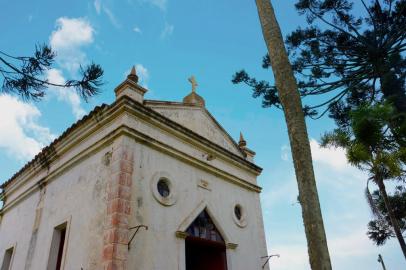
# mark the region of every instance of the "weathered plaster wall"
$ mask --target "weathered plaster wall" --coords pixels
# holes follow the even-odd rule
[[[36,191],[5,213],[0,225],[0,254],[4,254],[4,250],[17,243],[12,269],[46,269],[49,255],[53,231],[54,227],[64,222],[68,221],[66,260],[64,269],[102,269],[101,258],[103,243],[103,224],[106,210],[105,195],[106,180],[109,174],[109,167],[105,165],[105,154],[110,148],[106,148],[84,160],[64,173],[53,179],[46,185],[43,204],[43,209],[36,234],[35,247],[32,243],[33,227],[40,191]],[[26,260],[30,249],[34,249],[31,260]],[[25,267],[28,262],[30,267]]]
[[[2,261],[5,250],[15,245],[14,252],[14,258],[12,264],[13,269],[24,269],[25,261],[25,257],[28,251],[29,243],[33,227],[35,216],[35,211],[39,198],[39,192],[36,192],[27,198],[6,215],[4,215],[0,224],[0,266]]]
[[[132,204],[133,214],[130,219],[130,227],[142,224],[149,226],[149,231],[140,230],[132,243],[129,258],[129,269],[185,269],[184,240],[175,236],[175,232],[180,228],[182,222],[187,218],[198,213],[194,212],[202,203],[208,207],[213,219],[219,224],[221,231],[225,232],[225,237],[227,242],[238,244],[237,249],[227,249],[228,264],[229,270],[261,269],[263,261],[259,258],[267,254],[259,198],[259,194],[236,185],[161,153],[137,143],[134,152],[133,199]],[[176,194],[176,203],[171,206],[164,206],[154,198],[152,191],[156,187],[151,184],[155,174],[161,172],[168,175],[173,183]],[[247,225],[243,228],[237,226],[233,219],[234,205],[240,203],[247,215]],[[210,183],[206,189],[197,186],[202,179]]]
[[[129,220],[132,213],[131,209],[132,191],[131,187],[133,182],[132,174],[134,169],[134,153],[132,149],[133,143],[128,137],[123,136],[115,140],[112,146],[112,155],[110,165],[110,175],[107,184],[106,216],[103,234],[104,241],[103,254],[103,269],[108,270],[121,270],[128,269],[127,265],[128,251],[127,245],[129,240],[128,234],[129,226]]]

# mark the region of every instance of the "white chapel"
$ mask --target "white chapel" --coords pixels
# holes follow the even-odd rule
[[[259,195],[262,189],[256,184],[261,168],[254,164],[254,152],[248,148],[242,134],[237,144],[206,109],[204,99],[196,93],[197,82],[191,76],[192,91],[180,102],[172,102],[143,99],[147,90],[138,84],[135,68],[115,90],[116,99],[112,104],[99,106],[70,127],[1,186],[3,193],[3,206],[0,212],[0,270],[223,270],[256,270],[269,269],[266,260],[267,250]]]

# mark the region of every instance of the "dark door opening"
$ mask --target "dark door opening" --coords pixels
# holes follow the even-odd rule
[[[186,270],[227,270],[226,251],[224,243],[217,242],[189,236],[186,239]]]
[[[60,270],[62,267],[62,263],[64,255],[64,247],[65,245],[67,224],[66,222],[54,228],[54,230],[51,243],[50,253],[48,261],[48,265],[47,270]]]
[[[210,217],[204,209],[188,228],[186,231],[188,235],[185,240],[186,270],[227,270],[226,249],[225,243],[223,238]]]
[[[60,229],[60,238],[58,250],[57,261],[56,268],[57,270],[61,269],[62,260],[63,256],[63,252],[65,240],[66,232],[66,227],[64,227]]]

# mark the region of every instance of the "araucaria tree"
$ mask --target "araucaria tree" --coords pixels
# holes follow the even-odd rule
[[[365,104],[350,112],[350,118],[349,125],[339,127],[332,132],[325,134],[322,139],[322,146],[328,146],[341,147],[346,149],[347,158],[350,163],[360,169],[366,171],[369,175],[369,180],[371,180],[379,187],[379,194],[382,198],[388,220],[389,229],[394,233],[398,240],[406,259],[406,247],[404,238],[401,231],[403,221],[398,219],[390,200],[385,187],[384,181],[397,180],[404,181],[406,176],[404,169],[406,162],[406,148],[401,146],[391,132],[389,127],[394,117],[395,107],[389,103],[372,105]],[[367,188],[367,197],[374,212],[379,222],[384,222],[383,213],[378,208]]]
[[[314,118],[329,112],[337,117],[344,116],[351,107],[359,105],[359,100],[373,102],[383,99],[391,100],[398,112],[406,112],[405,76],[406,60],[402,54],[406,48],[406,0],[384,0],[382,4],[378,0],[374,0],[369,6],[362,0],[358,3],[364,7],[364,13],[359,13],[358,18],[353,13],[353,1],[343,0],[299,0],[296,5],[298,12],[306,16],[309,24],[307,28],[299,28],[286,37],[286,43],[291,60],[293,70],[298,80],[298,86],[302,97],[325,96],[325,101],[312,105],[312,98],[304,107],[305,113]],[[244,83],[252,88],[254,97],[263,97],[263,107],[275,106],[281,108],[277,88],[266,81],[260,81],[248,75],[246,71],[242,70],[233,75],[233,83]],[[266,69],[271,67],[268,53],[263,59],[262,66]],[[342,102],[346,97],[350,97],[355,104]]]
[[[384,245],[387,240],[391,238],[396,236],[392,228],[390,218],[387,211],[384,200],[379,191],[376,191],[371,194],[370,198],[372,202],[374,208],[375,206],[377,211],[373,220],[368,223],[368,236],[372,241],[379,246]],[[406,188],[403,186],[397,186],[394,191],[392,195],[388,195],[388,200],[392,208],[393,213],[397,221],[400,228],[402,234],[406,234]]]
[[[368,149],[370,163],[373,159],[375,166],[364,167],[378,186],[382,196],[384,197],[384,180],[394,179],[405,175],[405,157],[397,157],[400,167],[399,176],[381,174],[389,170],[383,169],[389,164],[380,157],[383,153],[385,157],[406,148],[406,109],[405,78],[406,61],[404,55],[406,48],[406,0],[362,0],[358,1],[338,0],[297,0],[296,7],[299,13],[307,17],[308,27],[298,29],[287,36],[286,42],[293,69],[296,76],[301,97],[306,103],[302,108],[305,114],[316,119],[327,113],[336,123],[338,128],[337,132],[346,131],[353,142],[360,140],[354,127],[354,115],[362,109],[364,114],[372,113],[382,107],[390,108],[390,116],[385,119],[385,127],[380,136],[391,144],[381,143],[379,147]],[[254,97],[263,97],[263,107],[274,106],[285,109],[282,100],[278,83],[274,86],[268,82],[255,79],[242,70],[234,75],[233,82],[246,84],[252,88]],[[272,67],[272,54],[267,54],[263,59],[263,68]],[[403,252],[406,258],[406,250],[403,237],[396,232]],[[395,220],[390,222],[394,231],[398,231]],[[390,203],[385,203],[388,215],[391,213]],[[347,151],[353,151],[352,147],[347,147]],[[308,98],[318,95],[317,99]]]
[[[80,96],[85,100],[99,92],[99,87],[103,84],[101,80],[103,74],[103,70],[99,65],[92,63],[85,67],[80,69],[81,79],[77,80],[68,80],[62,84],[58,84],[48,81],[46,77],[46,71],[52,67],[56,55],[49,46],[44,45],[42,46],[37,46],[33,56],[12,56],[0,50],[0,77],[2,80],[1,92],[9,93],[17,95],[27,100],[38,100],[45,96],[47,87],[71,87],[75,88]]]
[[[287,54],[279,25],[276,19],[272,5],[270,0],[256,0],[257,7],[264,39],[267,46],[270,57],[270,61],[274,74],[276,86],[281,104],[283,108],[287,125],[299,192],[299,199],[301,206],[303,219],[307,241],[310,264],[313,270],[331,270],[331,264],[317,190],[313,168],[310,147],[305,120],[297,84]]]

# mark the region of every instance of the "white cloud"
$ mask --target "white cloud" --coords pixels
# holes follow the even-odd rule
[[[81,64],[83,65],[87,60],[86,55],[81,49],[84,45],[88,45],[92,43],[94,39],[94,30],[90,23],[84,18],[71,18],[61,17],[56,20],[56,30],[51,33],[50,40],[51,47],[56,51],[57,55],[56,60],[59,65],[69,71],[71,75],[75,75],[79,69]]]
[[[162,10],[166,10],[167,4],[167,0],[150,0],[151,3],[156,6]]]
[[[324,148],[320,147],[316,140],[311,139],[310,144],[312,152],[315,174],[327,237],[330,255],[333,264],[336,269],[355,269],[359,266],[368,266],[364,269],[371,269],[371,264],[373,265],[378,252],[384,252],[378,250],[368,238],[366,234],[367,229],[366,225],[370,218],[369,210],[364,198],[363,193],[367,177],[364,173],[348,164],[344,149]],[[298,193],[293,168],[287,169],[288,164],[280,161],[281,166],[275,165],[275,170],[271,172],[268,178],[272,178],[272,182],[264,191],[262,198],[264,209],[264,214],[267,226],[268,248],[272,254],[277,253],[281,255],[279,259],[274,257],[270,262],[271,269],[278,270],[306,270],[310,269],[308,258],[306,241],[302,223],[302,218],[299,211],[301,205],[292,205]],[[281,159],[292,163],[289,146],[281,146]]]
[[[136,66],[135,67],[141,83],[146,83],[149,79],[149,72],[147,68],[146,68],[141,64],[136,64]]]
[[[306,246],[295,244],[285,245],[273,246],[273,250],[272,254],[279,254],[281,257],[272,257],[268,263],[270,269],[279,270],[295,270],[310,269],[308,261]]]
[[[102,11],[106,14],[111,23],[117,28],[121,28],[121,25],[116,17],[110,8],[109,8],[104,4],[102,4],[101,0],[95,0],[93,4],[97,14],[100,15]]]
[[[56,60],[61,69],[52,69],[47,72],[46,76],[49,82],[59,84],[64,84],[65,80],[63,72],[67,71],[70,77],[75,77],[79,76],[78,72],[81,65],[84,65],[88,62],[86,54],[81,50],[84,46],[92,44],[94,40],[94,29],[88,20],[84,18],[71,18],[61,17],[56,20],[56,30],[53,31],[50,36],[50,43],[52,48],[56,51],[57,55]],[[81,118],[85,113],[84,109],[81,106],[81,101],[79,96],[74,89],[55,87],[50,87],[50,91],[56,96],[58,100],[66,102],[71,106],[74,115],[76,119]],[[95,7],[97,7],[99,2],[95,0]]]
[[[174,25],[170,24],[167,22],[165,22],[165,24],[164,28],[161,33],[161,38],[163,39],[173,34],[174,29]]]
[[[312,154],[313,161],[317,162],[322,163],[331,167],[338,170],[343,169],[349,166],[347,162],[347,159],[345,154],[345,150],[341,148],[325,148],[321,147],[319,143],[314,139],[310,139],[310,143]]]
[[[81,106],[81,102],[80,98],[75,89],[69,88],[54,87],[50,87],[49,90],[56,95],[57,99],[61,101],[67,102],[71,107],[74,115],[77,120],[82,117],[86,114],[85,110]],[[61,71],[57,69],[50,69],[47,73],[47,78],[49,82],[57,84],[62,84],[65,82],[65,78],[63,76]]]
[[[348,233],[336,234],[333,236],[328,237],[328,244],[331,260],[336,269],[348,269],[348,264],[351,264],[351,261],[358,262],[364,260],[368,260],[371,256],[374,257],[378,252],[376,248],[367,237],[365,231],[365,227],[357,227],[352,225]],[[308,256],[308,252],[306,244],[292,243],[293,244],[272,245],[272,254],[280,254],[280,258],[272,258],[270,262],[271,269],[278,270],[299,270],[310,269]]]
[[[101,12],[101,1],[99,0],[95,0],[94,2],[94,6],[97,13],[98,14],[102,13]]]
[[[136,26],[133,28],[133,31],[137,33],[142,34],[142,32],[140,28]]]
[[[291,206],[297,203],[298,190],[296,180],[293,175],[287,174],[285,178],[281,183],[263,191],[261,198],[264,207],[264,211],[272,210],[279,206]]]
[[[338,234],[333,237],[328,238],[328,243],[331,259],[336,269],[345,269],[337,266],[345,266],[348,262],[361,260],[377,253],[376,247],[374,247],[368,239],[365,233],[365,228],[353,228],[352,232],[345,234]],[[272,246],[272,254],[280,254],[280,258],[272,258],[270,262],[270,268],[276,270],[299,270],[310,269],[307,247],[305,243],[301,244],[295,244],[285,244]]]
[[[283,145],[281,148],[281,158],[283,161],[287,161],[291,160],[290,155],[291,157],[291,151],[289,146],[287,145]]]
[[[376,250],[372,243],[368,238],[366,234],[365,225],[359,228],[352,226],[352,227],[348,234],[338,235],[332,239],[329,243],[329,248],[331,251],[333,258],[341,259],[346,258],[357,257],[376,253]]]
[[[142,0],[140,1],[145,2],[150,4],[156,7],[157,7],[163,11],[166,11],[167,5],[167,0]]]
[[[149,80],[150,74],[149,76],[149,72],[147,68],[141,64],[136,64],[135,66],[137,77],[138,75],[139,80],[139,84],[143,86],[144,88],[148,88],[148,86],[147,84]],[[128,74],[130,74],[131,70],[130,68],[123,73],[124,78],[127,77]]]
[[[26,161],[33,157],[47,144],[52,141],[55,137],[47,127],[42,126],[38,123],[38,119],[41,115],[41,114],[37,107],[32,104],[25,103],[12,96],[3,94],[4,95],[0,95],[0,148],[4,148],[9,155],[21,161]]]
[[[61,17],[56,20],[56,30],[51,33],[50,42],[53,49],[57,50],[62,50],[74,48],[77,48],[83,45],[93,43],[93,38],[94,30],[88,21],[84,18],[73,18]]]
[[[107,16],[112,24],[117,28],[121,28],[121,24],[118,21],[116,17],[112,11],[104,5],[103,6],[103,10],[104,12]]]
[[[367,178],[364,173],[349,164],[346,159],[345,150],[338,148],[324,148],[314,139],[310,139],[310,145],[312,154],[314,171],[318,189],[328,188],[330,194],[340,193],[340,197],[343,199],[353,200],[361,197],[361,204],[363,201],[363,190]],[[281,182],[277,182],[263,192],[263,202],[266,207],[274,209],[276,206],[291,205],[297,202],[298,191],[297,186],[297,181],[295,175],[290,173],[290,170],[281,172],[277,168],[268,178],[282,178]],[[288,162],[293,165],[291,154],[291,148],[287,145],[281,145],[281,160]],[[344,192],[349,189],[357,190],[361,193],[349,192]],[[338,207],[338,202],[335,207]],[[293,166],[290,168],[293,170]]]
[[[336,170],[342,170],[350,167],[347,161],[345,150],[341,148],[325,148],[321,147],[319,143],[314,139],[310,139],[310,144],[313,162],[319,164],[327,165],[329,167]],[[281,148],[281,159],[284,161],[288,161],[292,160],[291,157],[291,148],[287,145],[283,145]]]

